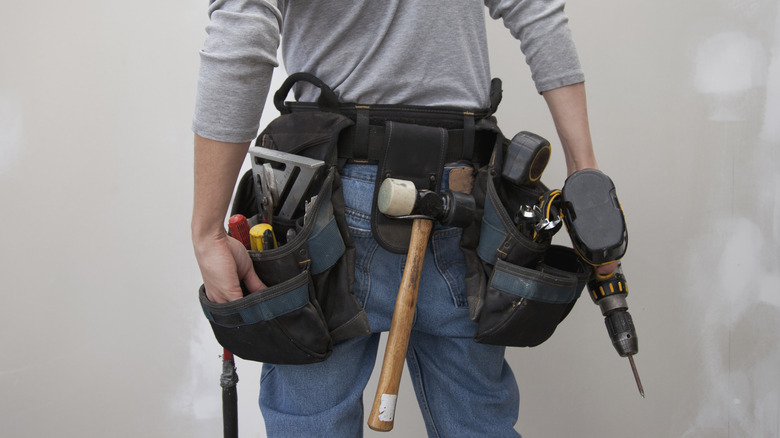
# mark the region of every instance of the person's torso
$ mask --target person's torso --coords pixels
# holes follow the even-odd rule
[[[288,73],[303,71],[314,74],[332,87],[341,101],[368,104],[436,105],[474,109],[487,107],[489,100],[490,75],[484,16],[484,4],[477,0],[374,0],[358,1],[336,0],[280,0],[280,8],[283,14],[282,39],[283,62]],[[296,87],[296,98],[300,101],[315,101],[318,90],[309,86]]]

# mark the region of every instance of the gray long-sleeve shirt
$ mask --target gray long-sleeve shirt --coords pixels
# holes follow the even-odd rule
[[[202,137],[229,142],[241,142],[253,139],[256,135],[280,44],[285,67],[289,73],[303,71],[314,74],[332,87],[342,102],[451,106],[476,109],[487,107],[489,100],[490,74],[483,4],[476,0],[277,0],[211,0],[208,34],[202,53],[193,130]],[[520,44],[539,92],[583,81],[583,76],[564,12],[564,0],[483,0],[492,18],[501,20]],[[315,101],[318,92],[313,87],[301,86],[294,91],[300,101]]]

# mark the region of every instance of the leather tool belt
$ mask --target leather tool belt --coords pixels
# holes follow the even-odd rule
[[[271,363],[302,364],[323,361],[332,353],[333,342],[371,333],[367,317],[353,294],[355,248],[346,221],[340,171],[345,163],[371,163],[377,165],[376,191],[386,177],[412,180],[418,189],[439,190],[445,164],[468,163],[469,184],[462,184],[463,191],[470,192],[476,200],[476,219],[462,231],[461,246],[465,259],[470,315],[478,324],[475,342],[513,346],[533,346],[545,341],[570,311],[588,276],[572,249],[553,246],[549,241],[531,241],[517,231],[509,212],[517,211],[519,205],[532,204],[548,189],[538,180],[524,187],[513,186],[500,178],[507,144],[492,115],[496,110],[501,96],[499,80],[493,79],[490,108],[480,110],[434,107],[340,103],[329,86],[308,73],[291,74],[273,99],[282,115],[268,124],[254,145],[324,162],[327,176],[307,196],[307,207],[291,217],[273,217],[273,229],[280,245],[267,251],[249,251],[256,272],[270,288],[259,291],[246,291],[246,297],[227,304],[210,303],[201,287],[199,300],[219,343],[241,358]],[[387,251],[406,253],[412,221],[388,218],[377,212],[375,191],[371,224],[375,238]],[[249,170],[240,181],[233,200],[232,214],[240,213],[256,223],[264,219],[257,201],[263,198],[257,177]],[[302,80],[322,90],[316,103],[283,102],[293,85]]]
[[[491,116],[497,108],[501,98],[501,82],[497,78],[492,81],[491,104],[489,108],[474,110],[454,108],[405,105],[369,105],[337,102],[334,92],[319,79],[307,73],[298,73],[290,76],[274,96],[274,103],[281,114],[305,114],[313,111],[339,114],[354,122],[339,133],[337,144],[338,163],[368,163],[378,165],[371,223],[373,236],[382,247],[394,253],[407,253],[410,238],[412,220],[389,218],[379,213],[376,203],[379,188],[383,180],[391,177],[412,181],[418,189],[437,191],[441,185],[444,166],[449,163],[467,162],[478,168],[487,162],[498,138],[494,120]],[[305,103],[284,101],[294,84],[300,81],[309,83],[321,89],[317,102]]]

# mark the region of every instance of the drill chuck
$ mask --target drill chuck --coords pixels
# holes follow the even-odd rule
[[[611,276],[604,278],[594,274],[594,278],[588,282],[588,287],[591,297],[601,310],[609,337],[615,349],[621,357],[628,357],[640,393],[644,398],[644,391],[634,361],[633,356],[638,353],[638,339],[632,317],[628,311],[627,297],[628,291],[626,280],[620,263]]]
[[[606,316],[604,321],[610,338],[615,349],[621,357],[626,357],[630,355],[638,354],[638,340],[632,318],[629,312],[623,310],[621,311],[616,311]]]
[[[602,314],[605,318],[605,322],[608,333],[613,345],[621,357],[636,354],[638,350],[638,340],[632,318],[628,311],[627,297],[628,291],[626,280],[622,270],[622,266],[619,265],[612,275],[606,278],[595,276],[588,284],[588,288],[595,303],[599,305]]]

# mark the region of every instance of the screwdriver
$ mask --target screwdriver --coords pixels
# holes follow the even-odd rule
[[[237,214],[230,217],[228,221],[228,227],[230,236],[240,241],[244,245],[247,250],[251,249],[250,236],[249,232],[250,230],[246,217],[240,214]]]
[[[262,223],[252,227],[249,231],[251,250],[256,251],[262,251],[272,249],[277,247],[277,244],[271,225],[266,223]]]
[[[588,289],[594,302],[598,304],[605,319],[605,324],[610,338],[614,347],[621,357],[628,357],[640,395],[644,398],[645,394],[636,366],[633,356],[638,353],[638,339],[631,315],[627,312],[628,308],[626,297],[628,289],[625,276],[620,263],[616,269],[610,276],[602,277],[594,273],[593,277],[588,283]]]

